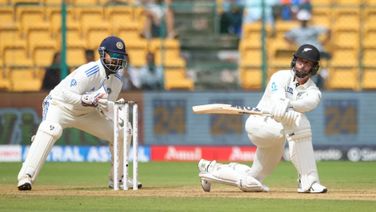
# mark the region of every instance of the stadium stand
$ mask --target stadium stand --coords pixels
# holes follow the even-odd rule
[[[32,67],[20,67],[22,68],[17,67],[13,67],[11,68],[10,69],[10,74],[11,88],[12,86],[11,91],[36,91],[40,90],[41,86],[41,80],[38,76],[36,72],[36,69]]]
[[[327,81],[326,84],[329,89],[337,89],[354,90],[358,90],[359,88],[359,73],[357,68],[351,67],[341,67],[337,68],[332,66],[329,70],[329,76],[330,76]]]
[[[186,73],[184,68],[178,68],[176,69],[165,69],[164,76],[165,74],[164,80],[165,78],[164,86],[166,90],[177,90],[175,89],[193,90],[194,88],[194,83],[192,79],[187,78]]]
[[[365,68],[363,69],[362,86],[363,89],[376,89],[376,67],[372,67],[374,68]]]
[[[147,51],[155,53],[157,64],[161,64],[168,69],[175,70],[170,74],[165,74],[167,82],[167,76],[186,76],[186,62],[181,56],[181,49],[179,40],[146,40],[140,36],[145,18],[143,8],[135,7],[133,0],[121,1],[129,5],[107,5],[107,0],[93,0],[87,1],[69,0],[67,10],[67,59],[69,67],[75,67],[85,62],[84,57],[84,49],[95,49],[103,37],[109,34],[115,34],[125,39],[126,44],[129,50],[131,63],[135,66],[141,66],[145,63],[144,59]],[[313,24],[322,25],[332,28],[332,40],[329,49],[333,56],[327,67],[330,72],[327,89],[351,89],[358,90],[362,85],[366,89],[372,89],[372,80],[365,76],[374,76],[376,42],[374,38],[376,33],[376,0],[316,0],[311,2],[313,6]],[[45,67],[50,61],[48,56],[61,48],[61,17],[60,0],[7,0],[7,4],[0,6],[0,59],[3,70],[1,82],[5,82],[3,87],[9,88],[10,75],[4,73],[13,71],[15,67]],[[244,25],[243,32],[239,47],[240,56],[238,65],[239,69],[240,86],[245,89],[257,89],[261,87],[261,71],[262,58],[261,53],[261,22]],[[268,70],[268,76],[279,68],[288,67],[292,50],[282,39],[283,33],[297,25],[294,21],[276,21],[275,31],[273,35],[270,24],[266,26],[267,35],[266,39]],[[342,83],[343,79],[351,76],[364,76],[355,78],[356,82]],[[176,73],[176,69],[181,70]]]
[[[260,89],[261,87],[262,78],[262,74],[259,67],[254,68],[250,67],[244,67],[240,66],[240,83],[242,87],[243,88],[249,90],[256,89]]]
[[[148,46],[147,40],[143,39],[136,39],[134,40],[129,40],[125,41],[126,43],[127,49],[129,53],[129,56],[130,64],[137,67],[144,65]]]

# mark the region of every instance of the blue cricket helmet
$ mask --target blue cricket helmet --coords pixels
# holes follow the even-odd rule
[[[105,68],[105,69],[111,73],[115,73],[121,69],[127,68],[126,67],[128,63],[128,55],[126,50],[126,46],[124,42],[121,38],[114,36],[109,36],[104,39],[101,43],[98,49],[99,55],[100,53],[100,58],[101,62]],[[108,56],[110,57],[106,57],[106,54],[110,55]]]

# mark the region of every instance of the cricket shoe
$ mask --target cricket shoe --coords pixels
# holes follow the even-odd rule
[[[326,187],[317,182],[314,182],[308,190],[303,190],[300,185],[300,182],[299,185],[298,190],[297,188],[298,193],[325,193],[329,190]]]
[[[133,189],[133,181],[132,179],[128,179],[127,182],[128,187],[129,189]],[[109,188],[112,189],[114,188],[114,185],[113,180],[109,180],[108,185]],[[123,187],[123,183],[121,179],[119,182],[119,186],[121,190],[122,189],[125,187]],[[138,189],[141,189],[142,188],[142,184],[143,183],[139,182],[137,184]]]
[[[31,177],[30,175],[26,175],[22,177],[18,182],[18,190],[23,191],[27,190],[31,190],[32,188],[32,182]]]
[[[198,166],[200,173],[199,173],[201,184],[202,189],[206,192],[210,192],[211,188],[211,183],[209,181],[202,178],[202,174],[208,173],[208,170],[210,165],[214,165],[216,163],[215,159],[214,161],[210,161],[202,159],[201,159],[198,164]]]

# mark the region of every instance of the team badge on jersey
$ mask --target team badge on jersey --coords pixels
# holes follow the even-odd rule
[[[77,85],[77,81],[74,79],[72,79],[70,85],[70,87],[76,86]]]
[[[275,82],[274,81],[271,85],[271,91],[273,92],[277,91],[277,86]]]

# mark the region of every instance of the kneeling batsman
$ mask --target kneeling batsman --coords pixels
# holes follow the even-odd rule
[[[297,191],[300,193],[323,193],[327,192],[327,188],[320,184],[312,143],[312,135],[310,123],[304,113],[311,111],[317,107],[320,101],[321,93],[310,77],[316,74],[319,68],[320,54],[316,47],[306,44],[299,47],[293,56],[290,70],[281,70],[273,74],[267,86],[262,98],[256,107],[270,112],[269,116],[265,115],[250,115],[247,120],[245,126],[250,141],[257,146],[255,157],[251,167],[237,163],[222,164],[215,161],[209,161],[201,159],[198,165],[203,191],[210,192],[212,183],[218,183],[227,184],[239,187],[243,191],[267,192],[270,189],[262,183],[265,178],[271,174],[281,160],[284,151],[285,141],[288,140],[290,158],[296,169],[298,174],[298,187]]]

